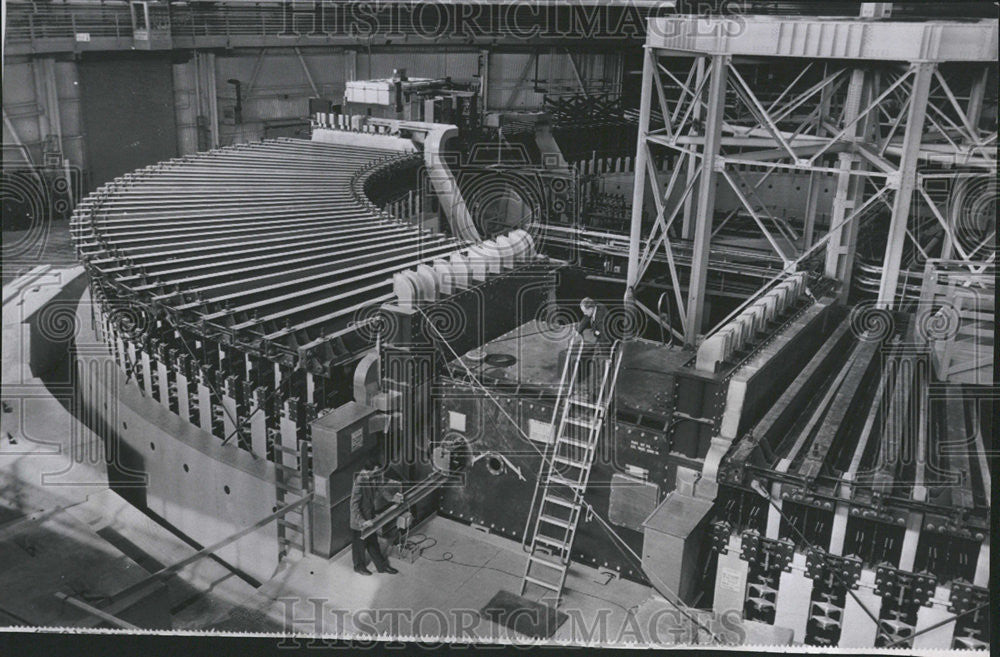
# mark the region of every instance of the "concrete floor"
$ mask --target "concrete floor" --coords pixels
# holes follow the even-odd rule
[[[519,544],[444,518],[434,517],[411,532],[410,539],[425,549],[412,563],[393,554],[389,559],[400,573],[365,576],[354,573],[349,549],[328,560],[310,556],[291,564],[258,591],[269,600],[254,610],[291,632],[345,636],[446,637],[459,640],[526,642],[530,639],[478,616],[480,611],[501,588],[517,594],[525,560]],[[550,640],[554,642],[592,642],[614,644],[646,641],[649,637],[632,632],[635,611],[657,599],[648,587],[625,580],[613,579],[586,566],[573,565],[568,576],[565,594],[559,608],[569,617]]]

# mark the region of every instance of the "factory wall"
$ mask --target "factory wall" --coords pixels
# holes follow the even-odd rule
[[[433,51],[404,46],[390,50],[300,49],[289,48],[237,49],[213,52],[129,53],[112,56],[97,54],[75,59],[70,55],[44,55],[6,58],[3,83],[4,130],[3,169],[43,164],[45,150],[54,151],[61,141],[62,158],[78,171],[85,192],[122,173],[167,158],[234,143],[302,132],[308,113],[308,98],[318,96],[340,102],[346,80],[389,77],[395,68],[406,68],[410,77],[449,77],[458,82],[470,82],[485,74],[487,109],[541,109],[544,93],[579,93],[581,80],[588,93],[617,92],[622,84],[620,53],[573,53],[563,51],[486,53],[475,49]],[[242,124],[235,123],[235,87],[229,79],[241,81],[243,101]]]
[[[47,135],[62,135],[62,150],[73,164],[78,166],[83,163],[84,154],[80,99],[80,88],[76,62],[49,56],[33,58],[18,57],[5,58],[2,89],[4,118],[3,139],[3,169],[20,166],[28,162],[42,164]]]

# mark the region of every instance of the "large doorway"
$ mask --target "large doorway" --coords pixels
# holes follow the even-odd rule
[[[177,156],[177,147],[173,83],[171,60],[168,54],[151,54],[129,53],[122,55],[85,56],[79,66],[87,167],[87,182],[90,189],[132,170]]]

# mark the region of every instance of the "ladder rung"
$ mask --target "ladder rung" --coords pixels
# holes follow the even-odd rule
[[[549,482],[560,484],[571,488],[575,490],[580,490],[584,487],[581,482],[567,479],[553,473],[549,478]]]
[[[577,426],[581,426],[592,430],[596,428],[596,424],[588,420],[582,418],[578,418],[567,416],[566,418],[566,422]]]
[[[547,589],[558,592],[560,591],[560,587],[558,585],[550,583],[540,579],[525,575],[524,579],[527,581]]]
[[[564,464],[581,469],[589,467],[587,463],[557,455],[553,456],[553,461],[555,462]]]
[[[556,495],[547,495],[543,498],[543,502],[549,502],[568,508],[574,509],[579,508],[579,504]]]
[[[585,441],[578,440],[567,436],[560,436],[557,442],[564,443],[576,447],[584,449],[591,449],[593,445]]]
[[[283,481],[277,481],[276,479],[275,484],[276,488],[286,491],[299,492],[303,490],[301,486],[293,485]]]
[[[567,569],[567,565],[547,558],[542,557],[537,554],[529,554],[529,560],[539,563],[556,570],[562,571]]]
[[[292,529],[297,532],[302,533],[302,527],[298,524],[281,519],[279,519],[278,523],[280,526]]]
[[[539,520],[543,522],[568,529],[572,526],[570,522],[556,517],[545,514],[539,514]]]
[[[567,401],[575,405],[595,410],[599,410],[601,408],[599,406],[593,403],[582,400],[577,398],[569,397]]]
[[[568,551],[568,544],[564,541],[541,534],[536,534],[534,538],[535,542],[538,542],[550,545],[564,551]]]
[[[289,447],[279,444],[275,444],[275,449],[288,454],[297,455],[301,452],[298,448],[293,448]]]

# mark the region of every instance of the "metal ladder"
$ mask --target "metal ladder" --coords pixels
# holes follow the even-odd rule
[[[275,443],[276,454],[275,467],[276,504],[279,508],[298,501],[312,492],[308,475],[309,470],[308,463],[311,456],[311,442],[302,440],[297,449]],[[300,505],[284,514],[276,520],[279,560],[294,556],[306,556],[310,553],[308,518],[308,505]]]
[[[559,394],[553,414],[553,426],[559,419],[551,446],[544,455],[529,513],[522,546],[527,548],[528,555],[519,594],[524,596],[530,584],[545,589],[544,597],[554,598],[553,605],[558,606],[571,560],[571,551],[593,462],[608,409],[612,401],[620,367],[622,350],[618,341],[608,350],[598,350],[596,359],[601,374],[600,383],[595,389],[594,380],[582,380],[580,369],[585,343],[571,339],[560,383]],[[529,544],[528,533],[540,489],[541,493]]]

